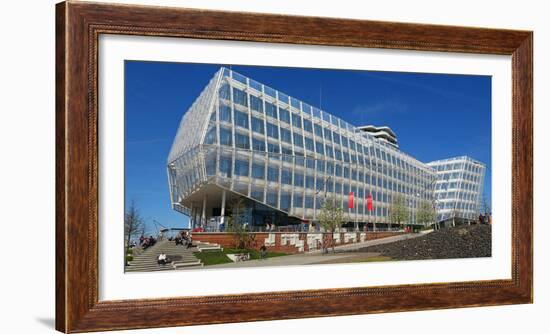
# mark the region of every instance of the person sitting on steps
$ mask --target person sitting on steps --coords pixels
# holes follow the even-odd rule
[[[163,265],[163,266],[167,264],[167,257],[165,253],[163,252],[159,254],[157,261],[159,265]]]

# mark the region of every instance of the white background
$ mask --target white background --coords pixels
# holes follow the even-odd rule
[[[3,2],[0,12],[2,51],[0,61],[0,218],[3,225],[0,246],[2,270],[0,276],[0,296],[2,332],[48,333],[53,331],[54,303],[54,78],[54,1]],[[170,3],[190,7],[356,18],[535,30],[535,147],[542,147],[535,154],[535,280],[535,305],[508,306],[310,319],[192,327],[140,331],[150,333],[272,333],[306,331],[324,333],[365,331],[421,333],[470,333],[484,332],[511,333],[516,332],[547,333],[549,325],[545,322],[550,306],[550,273],[547,256],[550,252],[550,229],[543,219],[544,190],[548,185],[548,160],[543,144],[550,141],[547,125],[550,100],[547,91],[550,86],[550,45],[550,24],[547,20],[543,1],[508,2],[504,1],[389,1],[368,3],[349,0],[329,1],[302,1],[280,0],[215,2],[217,1],[172,1]],[[17,263],[10,262],[17,256],[25,261]],[[167,2],[148,1],[153,4],[162,4]]]
[[[99,234],[99,299],[103,300],[258,292],[421,283],[481,280],[511,278],[511,195],[511,143],[511,62],[509,56],[469,55],[453,53],[425,52],[289,45],[227,41],[204,41],[186,39],[107,35],[100,38],[99,95]],[[430,261],[404,261],[376,263],[234,269],[182,271],[162,274],[156,273],[124,274],[120,259],[112,254],[119,254],[124,239],[122,226],[111,222],[122,222],[124,218],[123,196],[124,184],[124,59],[140,59],[178,62],[239,63],[253,65],[270,65],[321,68],[374,69],[373,70],[492,75],[492,135],[494,144],[492,150],[492,176],[497,180],[508,180],[508,182],[493,182],[493,211],[493,225],[492,258],[436,260]],[[224,284],[218,284],[222,276]]]

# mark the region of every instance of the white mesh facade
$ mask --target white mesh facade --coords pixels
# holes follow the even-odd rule
[[[431,162],[427,164],[435,169],[438,177],[435,188],[435,198],[437,205],[438,221],[443,221],[455,218],[469,220],[476,220],[479,212],[482,199],[485,170],[485,165],[466,156],[462,156]]]
[[[182,119],[168,159],[168,174],[173,208],[189,215],[191,205],[186,199],[206,185],[213,185],[265,205],[294,217],[312,221],[316,220],[323,198],[332,194],[340,200],[349,221],[388,223],[389,207],[394,193],[404,194],[411,209],[409,224],[415,223],[415,212],[421,200],[432,200],[436,174],[434,170],[391,145],[359,130],[350,124],[326,112],[223,67],[214,77]],[[368,212],[366,199],[369,193],[373,198],[373,210]],[[348,208],[350,192],[354,198],[353,208]]]

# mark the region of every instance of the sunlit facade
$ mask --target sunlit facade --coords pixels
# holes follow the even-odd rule
[[[441,221],[475,221],[479,215],[483,192],[483,188],[485,172],[485,165],[466,156],[462,156],[431,162],[426,165],[435,169],[437,173],[437,181],[434,189],[435,199],[437,206],[438,220]]]
[[[265,225],[266,217],[277,226],[316,222],[324,199],[329,196],[337,198],[344,210],[348,226],[360,227],[378,225],[389,226],[389,208],[395,193],[403,194],[410,209],[408,224],[416,224],[416,211],[421,200],[433,201],[433,191],[437,178],[435,170],[401,151],[397,147],[397,138],[391,129],[385,127],[369,129],[354,126],[324,111],[226,68],[220,68],[182,119],[168,158],[167,165],[172,207],[190,217],[192,227],[200,226],[214,229],[227,216],[231,201],[241,197],[246,203],[248,222],[255,229]],[[372,199],[372,211],[367,204],[369,195]]]

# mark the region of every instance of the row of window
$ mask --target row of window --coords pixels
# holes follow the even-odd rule
[[[363,191],[366,185],[373,186],[377,186],[382,189],[401,193],[414,194],[413,187],[398,184],[379,177],[377,178],[373,176],[372,179],[368,176],[359,183],[353,183],[349,181],[340,182],[325,175],[318,175],[316,179],[314,175],[295,170],[293,175],[292,169],[280,168],[276,165],[268,165],[267,168],[261,163],[253,162],[250,165],[248,159],[235,159],[234,167],[232,171],[232,157],[220,156],[219,165],[218,170],[221,176],[228,178],[235,176],[240,177],[248,177],[291,186],[304,188],[325,193],[349,194],[349,192],[354,192],[361,199],[369,193]],[[216,175],[215,159],[211,159],[206,162],[207,175]],[[376,200],[385,203],[391,202],[389,195],[384,192],[380,192],[380,197],[376,196],[376,191],[372,191]],[[349,172],[349,167],[344,169]],[[354,173],[356,176],[360,173]],[[365,174],[361,173],[361,177]]]
[[[435,188],[436,192],[438,190],[444,190],[459,189],[471,191],[475,191],[479,190],[479,184],[468,183],[464,182],[445,182],[443,183],[437,183]]]
[[[454,199],[470,201],[476,201],[477,199],[477,194],[468,193],[452,191],[450,192],[436,193],[435,195],[436,199],[440,200],[449,199]]]
[[[443,172],[441,171],[465,170],[465,171],[478,174],[482,172],[483,168],[482,166],[468,162],[464,163],[465,162],[456,162],[452,163],[440,164],[432,166],[436,171]]]
[[[303,118],[299,115],[292,113],[285,109],[276,106],[268,102],[265,102],[265,114],[281,121],[281,122],[290,124],[291,117],[293,126],[304,130],[304,132],[314,133],[319,139],[323,139],[327,142],[342,146],[342,150],[349,149],[360,154],[367,154],[364,150],[361,144],[335,131],[331,131],[328,127],[324,127],[318,124],[314,124],[309,120]],[[229,93],[223,93],[223,91],[228,91],[230,86],[226,84],[222,86],[220,93],[220,121],[231,122],[231,107],[226,104],[223,100],[228,98]],[[396,164],[401,163],[395,157],[376,147],[376,151],[372,151],[369,153],[384,161]],[[248,115],[246,112],[235,110],[235,125],[248,129]],[[247,93],[236,88],[232,87],[234,97],[233,102],[241,105],[247,107],[248,103],[245,97]],[[251,99],[251,109],[263,113],[263,108],[262,100],[254,95],[250,95]],[[268,122],[267,126],[272,128],[272,130],[268,129],[268,136],[278,139],[277,125]],[[264,134],[264,131],[261,119],[251,116],[256,119],[257,126],[253,126],[253,131]],[[338,153],[329,149],[328,155],[334,155],[338,160]],[[322,146],[315,151],[320,154],[325,154]],[[289,134],[285,137],[288,143],[291,143]],[[314,152],[312,142],[310,142],[309,149]],[[304,139],[299,139],[295,145],[302,143]],[[305,136],[307,145],[307,136]],[[347,156],[344,154],[344,160]]]
[[[349,155],[334,147],[328,144],[324,145],[320,141],[315,141],[298,133],[293,133],[289,130],[284,128],[278,128],[277,125],[267,122],[267,131],[264,130],[264,125],[263,120],[251,116],[253,133],[257,133],[252,138],[252,149],[258,151],[267,152],[276,153],[282,153],[292,155],[303,156],[304,152],[299,151],[303,148],[312,153],[315,152],[320,155],[348,163],[370,164],[369,155],[365,156],[358,154],[353,154]],[[235,132],[235,147],[245,149],[251,149],[248,132],[238,129]],[[233,146],[231,129],[226,127],[220,127],[220,145]],[[391,156],[389,162],[402,168],[408,167],[420,172],[420,169],[406,163],[401,159]],[[280,130],[281,147],[284,152],[280,152],[278,143],[273,143],[267,147],[261,135],[267,134],[268,139],[279,139],[279,130]],[[205,143],[210,144],[215,143],[215,127],[211,127],[206,136]],[[248,118],[244,113],[239,124],[235,124],[248,129]],[[385,158],[391,155],[386,155],[384,151],[376,149],[372,150]],[[295,151],[292,150],[292,143],[294,143]],[[239,111],[236,115],[241,114]],[[288,144],[287,148],[284,144]],[[385,166],[380,168],[386,168]]]
[[[301,101],[284,93],[271,88],[255,81],[247,78],[235,72],[230,71],[224,72],[224,76],[231,77],[237,81],[257,91],[259,95],[264,94],[285,105],[291,106],[299,112],[327,122],[343,129],[354,132],[355,128],[350,124],[326,112],[324,112]],[[263,112],[263,106],[261,103],[262,99],[254,94],[250,94],[250,100],[251,108],[256,111]],[[244,96],[245,92],[235,87],[231,87],[240,92],[235,93],[234,100],[235,102],[248,107],[247,101],[244,100]],[[228,82],[224,81],[219,92],[229,98],[229,90],[231,86]],[[265,103],[271,103],[267,101]]]

